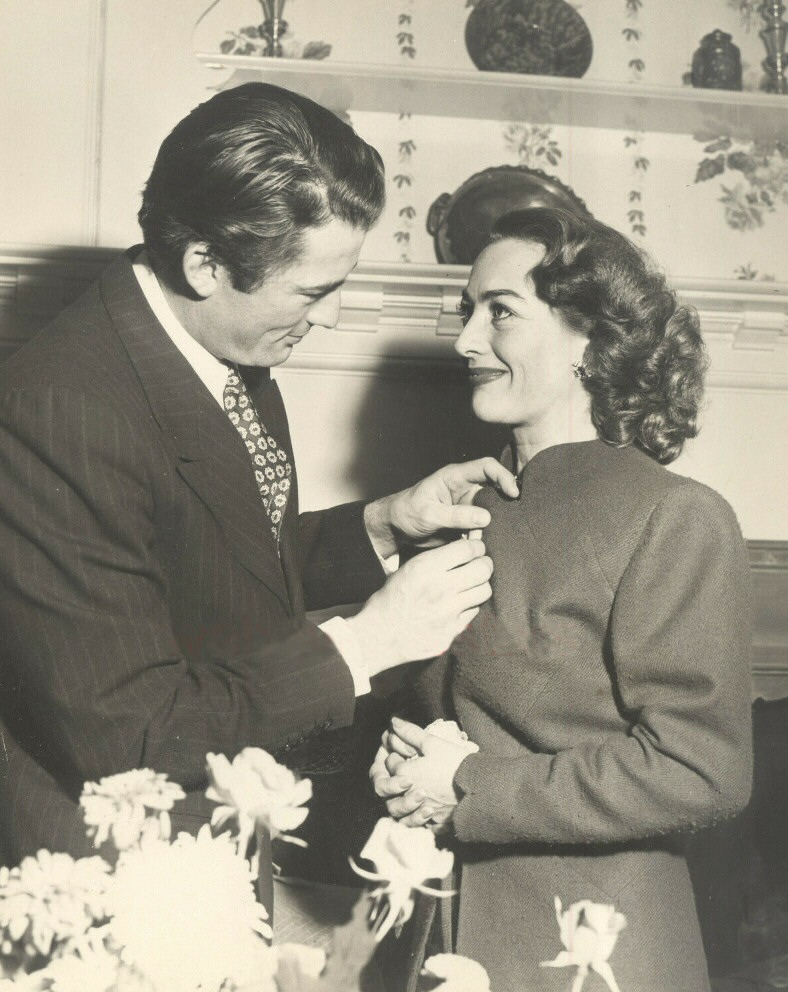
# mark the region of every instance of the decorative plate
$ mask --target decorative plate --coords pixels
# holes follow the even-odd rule
[[[478,0],[466,23],[465,41],[468,52],[476,67],[482,70],[548,75],[580,78],[587,70],[592,60],[593,46],[591,36],[583,19],[574,7],[565,0]]]
[[[505,213],[530,207],[562,207],[586,216],[591,216],[585,204],[571,189],[556,178],[541,171],[524,166],[500,166],[489,168],[470,177],[452,194],[443,193],[431,205],[427,219],[427,230],[433,237],[437,260],[441,263],[471,265],[487,241],[491,228],[497,219]]]

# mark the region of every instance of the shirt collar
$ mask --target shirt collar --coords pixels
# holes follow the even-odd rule
[[[145,298],[155,316],[173,343],[187,361],[220,406],[224,405],[223,395],[228,373],[228,367],[204,348],[183,326],[170,308],[159,282],[149,263],[147,253],[143,250],[133,261],[133,270]]]

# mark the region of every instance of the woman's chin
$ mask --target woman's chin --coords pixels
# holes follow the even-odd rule
[[[476,419],[484,423],[495,425],[502,425],[508,422],[499,404],[492,403],[488,401],[482,396],[478,395],[478,391],[474,393],[472,401],[472,410]]]

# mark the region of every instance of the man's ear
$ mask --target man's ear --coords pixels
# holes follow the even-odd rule
[[[198,296],[205,299],[211,296],[215,291],[221,278],[220,266],[210,255],[207,244],[198,242],[189,244],[183,256],[183,272],[186,282]]]

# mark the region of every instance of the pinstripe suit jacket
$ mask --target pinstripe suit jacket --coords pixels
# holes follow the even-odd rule
[[[77,302],[0,368],[0,712],[3,752],[0,756],[0,858],[7,864],[42,846],[79,853],[88,849],[76,801],[84,781],[140,766],[167,773],[192,793],[182,805],[182,817],[204,817],[205,752],[236,753],[242,746],[298,747],[309,735],[353,721],[354,693],[350,673],[328,637],[304,620],[304,609],[363,600],[383,582],[383,573],[365,534],[360,503],[299,516],[295,480],[282,531],[280,560],[257,489],[248,454],[237,432],[152,315],[134,277],[129,256],[124,256]],[[284,407],[267,370],[247,370],[243,374],[263,421],[286,450],[291,447]]]

